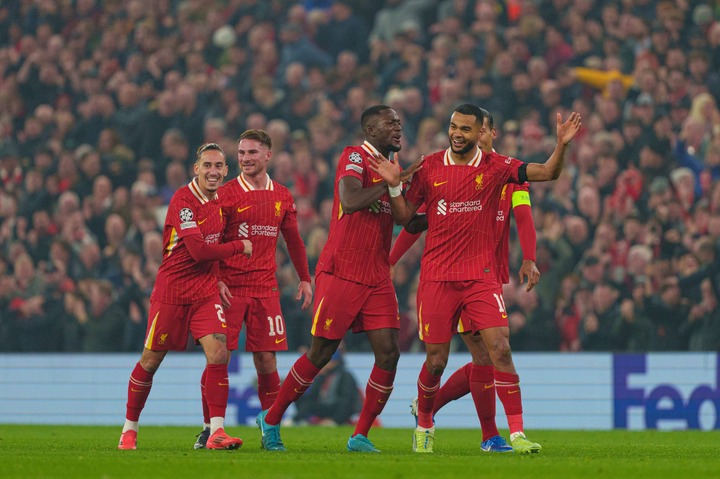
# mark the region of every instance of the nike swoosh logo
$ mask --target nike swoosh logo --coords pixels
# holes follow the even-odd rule
[[[382,404],[387,402],[385,401],[387,400],[378,399],[378,401],[377,402]]]
[[[432,398],[436,395],[429,395],[431,396],[423,395],[423,398],[429,399],[427,398]]]
[[[275,339],[275,344],[278,344],[286,340],[286,338],[281,338],[283,339]]]
[[[501,319],[505,319],[509,316],[505,313],[502,313],[501,317],[503,318]]]
[[[301,394],[305,391],[300,390],[302,391],[298,391],[298,388],[294,388],[294,392],[300,394]]]
[[[514,390],[512,391],[508,391],[507,395],[508,394],[514,394],[519,392],[519,390]]]
[[[222,328],[227,328],[227,324],[223,323],[222,324]]]
[[[373,178],[372,181],[373,183],[377,183],[383,181],[383,178]]]
[[[243,208],[239,208],[238,207],[237,212],[240,213],[247,210],[251,208],[253,206],[248,206]]]
[[[436,187],[446,184],[449,181],[438,182],[436,181],[432,184]]]
[[[229,383],[218,383],[219,386],[229,386]]]
[[[202,220],[198,220],[197,224],[200,225],[201,225],[208,220],[206,219],[208,218],[206,218]]]
[[[131,387],[131,391],[134,392],[143,392],[143,390],[139,390],[132,388]]]
[[[489,389],[494,387],[496,385],[492,384],[485,384],[484,387],[484,389]]]

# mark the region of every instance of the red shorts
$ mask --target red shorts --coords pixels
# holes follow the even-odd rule
[[[353,333],[388,328],[399,329],[400,324],[397,298],[391,281],[378,286],[369,286],[342,279],[328,273],[322,272],[316,276],[316,289],[314,303],[314,310],[311,334],[316,336],[334,340],[343,338],[346,332],[352,328]]]
[[[288,350],[285,324],[280,305],[279,297],[253,298],[236,295],[232,298],[230,307],[226,311],[228,323],[228,349],[232,351],[238,349],[239,335],[244,322],[246,329],[246,345],[245,350],[249,352],[284,351]]]
[[[449,342],[455,332],[480,331],[486,328],[508,326],[507,314],[504,307],[504,301],[502,295],[502,287],[495,283],[472,281],[440,282],[429,281],[420,281],[417,297],[419,338],[424,342],[438,344]]]
[[[164,351],[171,350],[182,351],[186,349],[189,332],[197,343],[199,339],[205,336],[218,333],[226,335],[228,331],[224,313],[219,296],[217,296],[200,303],[185,305],[168,304],[155,301],[151,301],[144,348],[157,351]]]

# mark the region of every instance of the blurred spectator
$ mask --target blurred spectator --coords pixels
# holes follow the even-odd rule
[[[47,351],[55,351],[63,346],[56,340],[60,337],[58,329],[61,325],[55,315],[53,300],[41,273],[37,270],[31,257],[25,253],[20,253],[14,260],[12,264],[13,274],[5,292],[8,301],[7,310],[3,320],[7,343],[3,345],[3,351],[12,352]]]
[[[143,129],[143,120],[147,113],[147,108],[141,98],[139,89],[136,84],[128,82],[124,84],[119,88],[118,95],[118,108],[115,112],[112,118],[112,124],[116,129],[122,142],[134,151],[140,151],[140,147],[142,143]]]
[[[317,66],[324,68],[330,67],[333,63],[332,57],[309,40],[303,31],[301,26],[293,23],[288,23],[283,25],[280,31],[280,38],[282,45],[280,52],[280,61],[277,70],[277,75],[280,79],[285,75],[285,71],[289,65],[296,62],[302,64],[307,68]]]
[[[70,293],[66,294],[64,303],[66,315],[64,333],[66,351],[93,352],[108,352],[125,351],[122,339],[125,335],[126,319],[125,315],[118,305],[113,302],[113,291],[112,284],[108,281],[90,279],[82,289],[86,291],[87,298],[77,293]]]
[[[639,276],[631,288],[631,297],[623,299],[620,304],[619,312],[620,318],[616,323],[615,332],[618,339],[618,349],[631,352],[642,352],[647,351],[654,335],[654,327],[651,320],[644,307],[644,299],[647,279]]]
[[[508,321],[514,349],[518,351],[532,351],[559,350],[560,336],[557,330],[554,316],[551,311],[543,307],[535,289],[528,292],[519,292],[515,296],[516,303],[514,308],[508,308]],[[524,286],[519,286],[524,290]]]
[[[431,11],[435,2],[431,0],[386,0],[385,6],[378,11],[375,17],[374,25],[370,33],[369,40],[371,52],[371,58],[376,59],[389,52],[389,45],[393,42],[397,35],[405,32],[412,31],[419,34],[425,26],[423,22],[426,13]]]
[[[613,284],[608,282],[602,282],[596,284],[592,290],[591,306],[584,316],[580,329],[580,338],[582,350],[587,351],[610,351],[619,350],[615,324],[619,315],[619,308],[616,302],[619,297],[619,292]]]
[[[652,351],[678,351],[687,350],[688,344],[688,337],[686,324],[690,321],[690,307],[687,300],[683,300],[677,277],[669,276],[662,281],[658,293],[650,294],[650,290],[646,288],[645,305],[645,312],[652,322],[654,333],[649,342],[648,349]],[[695,320],[700,312],[696,311],[693,316]]]

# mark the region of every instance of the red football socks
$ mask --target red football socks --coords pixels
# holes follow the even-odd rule
[[[204,424],[210,424],[210,417],[206,394],[205,389],[205,383],[207,376],[207,367],[203,372],[200,383],[201,391],[202,404],[203,418]]]
[[[374,365],[366,386],[364,403],[353,435],[361,434],[367,437],[370,428],[377,417],[382,411],[393,389],[393,384],[396,372],[383,370]]]
[[[496,370],[494,375],[497,394],[504,407],[508,422],[509,430],[511,434],[519,431],[523,431],[522,404],[521,393],[519,383],[519,375],[502,372]]]
[[[135,367],[130,376],[128,386],[128,400],[126,406],[126,419],[137,422],[151,390],[153,374],[146,371],[142,368],[138,362]]]
[[[418,426],[428,429],[433,427],[433,411],[435,399],[440,385],[441,375],[433,375],[428,371],[425,362],[420,371],[417,385],[418,389]]]
[[[217,417],[224,417],[226,410],[229,392],[229,382],[227,364],[207,364],[206,368],[205,391],[208,407],[209,414],[210,418]]]
[[[320,370],[308,359],[305,353],[295,362],[281,386],[276,399],[269,409],[264,421],[269,425],[276,425],[280,423],[283,415],[291,403],[295,402],[309,387]]]
[[[258,373],[258,395],[262,410],[266,410],[270,408],[277,396],[280,389],[280,380],[278,372],[276,371],[266,374],[262,374]]]
[[[440,409],[450,402],[458,399],[470,393],[470,376],[472,368],[472,363],[468,363],[457,370],[444,382],[439,390],[435,400],[433,415],[437,413]]]
[[[494,370],[493,366],[487,366],[471,365],[470,388],[475,407],[479,418],[483,435],[483,441],[499,434],[495,420],[496,410],[496,400],[494,376]]]

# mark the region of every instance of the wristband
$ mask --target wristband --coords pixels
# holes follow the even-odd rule
[[[389,196],[392,198],[396,197],[401,196],[402,192],[402,182],[397,186],[388,186]]]

